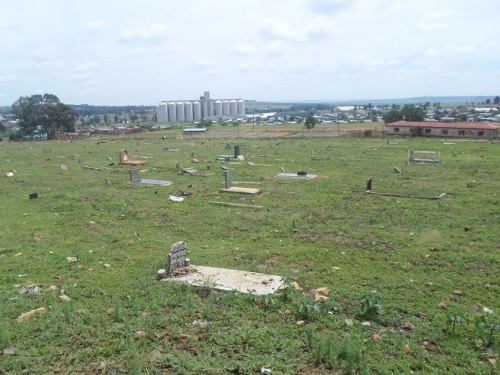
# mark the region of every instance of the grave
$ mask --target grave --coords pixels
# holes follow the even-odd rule
[[[443,193],[437,196],[425,196],[406,194],[397,193],[379,192],[375,192],[371,189],[373,189],[374,180],[373,176],[366,181],[366,193],[369,194],[385,196],[393,197],[406,198],[427,199],[434,200],[438,200],[444,198],[447,194]]]
[[[226,172],[225,170],[225,187],[224,189],[220,189],[219,192],[233,193],[248,194],[260,194],[262,190],[255,188],[248,188],[236,187],[232,186],[231,177],[231,171],[227,170]]]
[[[409,148],[408,153],[407,163],[414,162],[428,162],[426,163],[433,162],[440,162],[442,161],[440,152],[428,151],[417,151]]]
[[[237,144],[235,144],[234,149],[234,155],[220,155],[217,159],[225,162],[229,162],[232,160],[245,160],[244,156],[242,155],[240,155],[240,146]],[[230,147],[229,143],[228,146]]]
[[[298,171],[300,172],[292,173],[285,173],[283,172],[276,175],[275,177],[279,178],[298,179],[313,179],[317,177],[317,175],[311,174],[306,173],[308,172],[302,171]]]
[[[237,270],[200,266],[191,266],[192,270],[190,273],[182,275],[178,277],[164,279],[170,281],[183,282],[193,286],[208,287],[218,290],[225,291],[237,291],[241,293],[250,293],[258,295],[274,294],[283,287],[284,282],[282,276],[273,275]]]
[[[243,293],[251,293],[261,295],[268,294],[272,294],[283,288],[284,281],[281,276],[236,270],[203,266],[192,266],[188,257],[187,245],[184,241],[180,241],[173,244],[169,252],[167,260],[166,268],[158,271],[157,275],[160,280],[175,282],[180,282],[194,286],[211,288],[223,291],[237,291]]]
[[[126,149],[122,149],[120,152],[119,156],[120,158],[120,164],[127,165],[133,165],[135,166],[144,165],[147,163],[144,161],[134,160],[130,160],[129,157],[128,152]]]
[[[138,183],[147,185],[166,186],[170,185],[173,183],[170,181],[162,180],[148,179],[144,179],[139,176],[139,170],[137,169],[132,169],[129,171],[130,177],[130,181],[134,183]]]

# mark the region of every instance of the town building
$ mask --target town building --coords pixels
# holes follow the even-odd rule
[[[464,137],[492,139],[498,137],[500,126],[487,122],[418,122],[399,121],[385,125],[385,130],[387,135],[399,135],[403,136],[414,135],[441,137]]]

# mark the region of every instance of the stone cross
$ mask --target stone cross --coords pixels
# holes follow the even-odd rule
[[[178,269],[182,269],[186,267],[187,255],[187,246],[184,241],[180,241],[173,244],[170,251],[168,255],[167,266],[166,270],[168,275],[172,274],[174,270]]]

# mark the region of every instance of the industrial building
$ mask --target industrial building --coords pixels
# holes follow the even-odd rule
[[[228,117],[237,117],[245,115],[245,102],[241,99],[210,99],[210,91],[205,91],[203,96],[198,100],[182,100],[164,101],[160,102],[157,108],[157,123],[176,122],[196,122],[205,119]]]

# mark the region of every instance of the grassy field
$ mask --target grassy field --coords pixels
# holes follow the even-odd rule
[[[460,141],[408,138],[403,139],[339,137],[321,138],[296,137],[247,139],[172,139],[172,133],[154,132],[127,138],[97,137],[67,141],[0,143],[0,351],[0,374],[258,374],[271,370],[273,374],[395,374],[416,373],[491,374],[498,370],[500,323],[499,224],[500,144],[487,141]],[[287,287],[281,294],[265,296],[210,290],[210,280],[201,288],[156,281],[156,271],[165,266],[167,254],[173,242],[186,241],[192,264],[261,272],[284,276]],[[131,159],[147,161],[140,172],[142,178],[173,181],[171,186],[147,186],[129,182],[129,166],[118,165],[119,150],[127,148]],[[230,168],[234,186],[257,187],[264,193],[254,196],[218,193],[224,186],[224,167]],[[407,163],[408,149],[441,152],[442,163]],[[319,177],[315,179],[298,181],[275,178],[279,172],[306,171]],[[246,160],[223,165],[216,157],[232,153],[236,142]],[[445,194],[440,200],[366,194],[366,180],[373,177],[372,191],[433,198]],[[197,169],[207,177],[179,174],[176,164]],[[260,209],[213,205],[213,201],[264,206]],[[326,301],[314,301],[314,289],[324,287],[329,289]],[[18,323],[20,314],[43,307],[45,312]],[[181,191],[189,194],[183,202],[171,202],[168,197]]]

